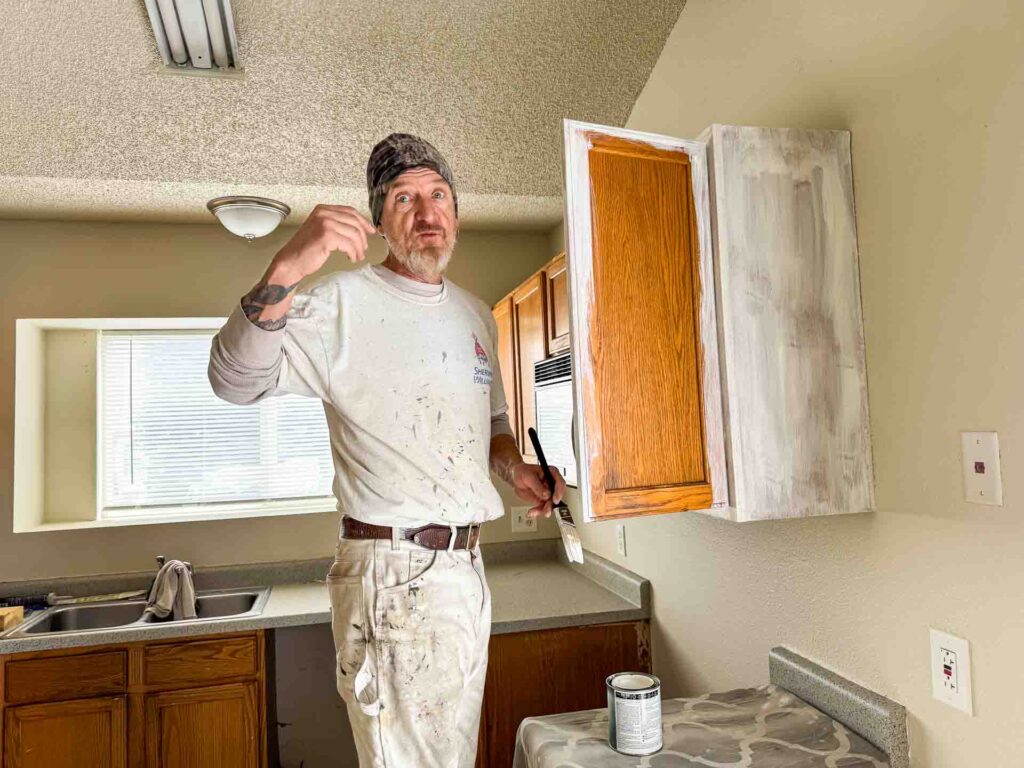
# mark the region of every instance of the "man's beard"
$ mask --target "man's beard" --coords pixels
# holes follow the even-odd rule
[[[451,258],[456,241],[453,237],[451,242],[438,246],[430,246],[419,249],[405,250],[388,241],[391,253],[409,272],[422,280],[429,281],[435,281],[443,275]]]

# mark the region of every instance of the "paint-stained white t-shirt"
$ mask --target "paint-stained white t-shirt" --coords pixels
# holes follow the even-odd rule
[[[340,511],[366,523],[411,527],[428,523],[458,524],[485,522],[503,515],[503,505],[489,475],[489,452],[493,418],[500,424],[507,409],[496,356],[497,332],[489,306],[445,278],[439,291],[431,286],[406,286],[383,268],[366,267],[330,275],[295,296],[284,329],[268,332],[250,323],[238,306],[213,341],[209,375],[216,394],[232,402],[251,403],[275,393],[293,393],[320,398],[324,403],[335,469],[334,491]]]

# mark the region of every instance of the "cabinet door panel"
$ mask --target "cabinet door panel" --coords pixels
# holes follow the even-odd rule
[[[705,145],[566,121],[566,173],[573,346],[577,413],[577,437],[580,447],[585,519],[703,509],[727,504],[728,493],[725,465],[707,190]]]
[[[513,320],[513,306],[511,296],[496,304],[492,311],[498,331],[498,340],[497,344],[500,372],[508,410],[509,422],[518,442],[518,414],[515,357],[515,346]]]
[[[258,729],[259,711],[256,682],[153,694],[146,696],[146,760],[148,768],[191,768],[195,766],[217,766],[221,768],[256,768],[261,760]]]
[[[607,702],[604,681],[609,674],[626,670],[650,672],[649,629],[645,621],[496,635],[491,637],[482,719],[483,726],[477,765],[492,768],[503,768],[512,764],[516,731],[523,718],[602,707]]]
[[[126,709],[124,696],[43,704],[27,705],[7,708],[4,713],[4,768],[123,768],[126,764]]]
[[[550,354],[562,351],[570,346],[568,276],[565,253],[561,253],[550,262],[544,270],[545,274],[547,295],[548,349]]]
[[[529,428],[536,428],[536,413],[534,379],[534,363],[548,357],[545,300],[545,288],[543,273],[537,273],[518,288],[513,294],[513,304],[517,359],[517,384],[519,396],[519,440],[521,452],[526,460],[536,463],[537,459],[527,434]]]

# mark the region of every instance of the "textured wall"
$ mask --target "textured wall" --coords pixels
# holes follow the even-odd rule
[[[852,130],[870,403],[877,477],[877,514],[737,525],[697,515],[671,515],[626,522],[628,557],[616,555],[614,522],[586,525],[582,533],[588,547],[653,580],[654,662],[668,695],[689,694],[767,681],[767,649],[782,643],[909,707],[914,766],[936,768],[1020,765],[1024,742],[1019,652],[1024,643],[1024,501],[1016,481],[1024,432],[1022,389],[1024,210],[1024,8],[1013,0],[919,0],[806,3],[799,0],[690,0],[627,123],[628,127],[692,138],[711,122]],[[971,640],[975,715],[972,719],[931,699],[928,667],[929,627],[942,628]],[[962,502],[958,431],[989,428],[1000,431],[1006,506],[973,506]]]
[[[4,4],[4,22],[0,27],[0,169],[0,217],[200,218],[207,198],[232,192],[277,195],[301,212],[316,198],[347,201],[365,187],[365,162],[372,144],[395,129],[423,134],[449,156],[465,199],[464,217],[492,225],[505,221],[550,227],[557,218],[561,188],[560,119],[565,116],[617,124],[624,122],[685,0],[648,0],[638,8],[615,0],[451,0],[428,2],[234,0],[244,78],[165,74],[142,0],[16,0]]]
[[[276,248],[291,234],[284,229],[250,246],[217,226],[0,221],[0,524],[0,581],[152,569],[155,554],[165,553],[202,566],[330,556],[336,542],[338,515],[326,514],[35,533],[12,534],[13,411],[15,318],[28,317],[218,316],[226,313],[259,277]],[[551,257],[545,234],[463,232],[449,271],[453,280],[492,304]],[[513,538],[507,516],[484,527],[487,542]],[[324,270],[344,268],[344,258],[335,254]],[[535,536],[552,536],[554,524],[547,520]],[[377,240],[373,240],[371,261],[384,257]],[[47,483],[62,483],[59,477],[47,477]]]

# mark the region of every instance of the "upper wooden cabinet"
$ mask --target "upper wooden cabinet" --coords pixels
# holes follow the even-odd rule
[[[549,355],[569,349],[570,343],[568,284],[568,276],[565,252],[563,252],[546,265],[543,270],[546,285],[548,346]]]
[[[534,364],[547,357],[546,287],[543,273],[537,273],[517,288],[512,294],[516,355],[516,386],[519,393],[518,414],[518,436],[521,452],[526,460],[534,463],[538,461],[527,435],[530,428],[536,428],[536,412],[534,378]]]
[[[567,201],[578,444],[584,520],[725,506],[728,497],[722,427],[712,256],[706,223],[709,219],[704,144],[669,139],[654,142],[628,132],[569,123],[567,138]]]
[[[525,460],[536,463],[537,459],[526,431],[531,427],[536,428],[536,409],[534,379],[534,366],[537,362],[566,351],[569,346],[569,316],[568,279],[565,254],[561,252],[491,308],[498,331],[498,355],[510,422]]]
[[[678,511],[703,511],[737,521],[866,511],[873,501],[858,272],[848,133],[713,127],[698,142],[565,121],[566,216],[579,470],[584,520]]]
[[[508,296],[500,301],[491,309],[497,328],[497,352],[504,393],[508,409],[509,422],[517,440],[519,440],[518,427],[518,407],[516,393],[516,377],[515,352],[512,305],[512,297]]]

